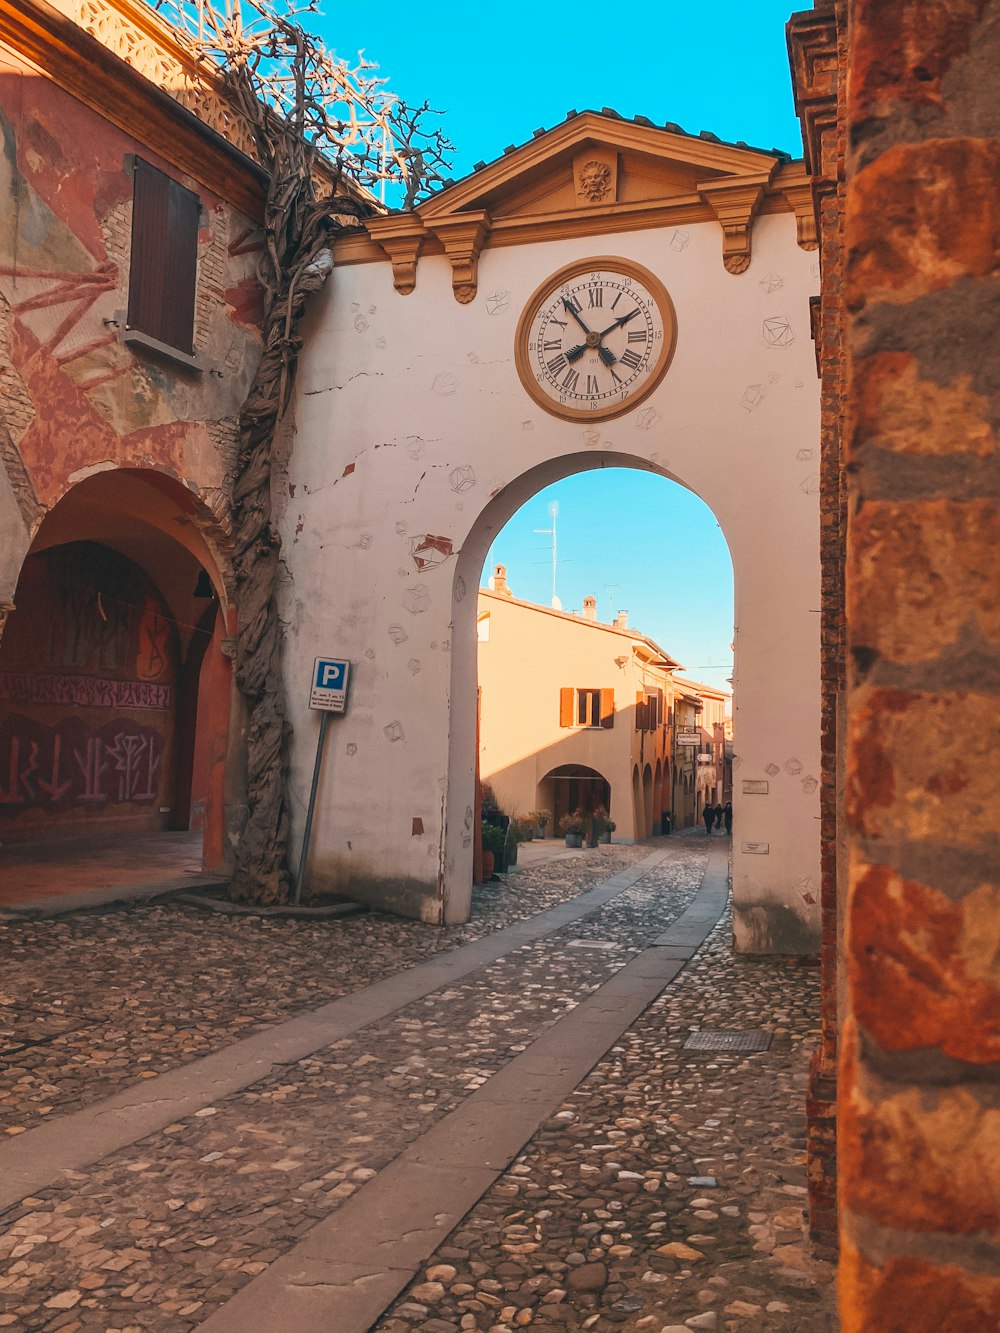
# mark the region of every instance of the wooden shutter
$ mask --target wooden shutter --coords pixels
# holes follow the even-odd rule
[[[569,687],[562,687],[560,691],[560,700],[559,707],[560,727],[567,728],[574,726],[575,715],[576,689]]]
[[[128,326],[188,355],[192,355],[200,200],[198,196],[138,158],[135,162],[128,314]]]
[[[602,728],[611,729],[614,725],[615,706],[613,689],[600,689],[600,723]]]
[[[640,731],[645,730],[646,709],[645,698],[643,692],[637,692],[636,696],[635,717],[635,730]]]

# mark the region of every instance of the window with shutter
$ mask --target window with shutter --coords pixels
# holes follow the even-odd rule
[[[127,327],[189,357],[194,355],[193,341],[200,201],[197,195],[139,158],[135,159],[133,209]]]
[[[600,723],[603,729],[611,729],[614,725],[615,706],[613,689],[601,689],[600,694]]]
[[[571,687],[562,687],[560,691],[560,727],[567,728],[574,726],[576,698],[576,691]]]

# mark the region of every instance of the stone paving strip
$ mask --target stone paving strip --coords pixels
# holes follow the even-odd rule
[[[490,1079],[508,1060],[610,977],[682,912],[702,875],[706,848],[675,839],[668,858],[590,916],[527,944],[463,979],[274,1073],[242,1093],[212,1105],[82,1172],[69,1173],[64,1186],[27,1197],[7,1215],[10,1226],[0,1250],[10,1260],[0,1276],[0,1301],[19,1328],[190,1329],[359,1190],[394,1158]]]
[[[0,924],[0,1125],[12,1137],[52,1116],[81,1108],[138,1081],[150,1079],[229,1044],[233,1040],[360,989],[385,976],[565,902],[650,854],[650,847],[617,845],[567,854],[555,840],[547,840],[559,861],[536,869],[529,868],[474,890],[472,917],[465,925],[443,928],[378,913],[337,921],[278,921],[259,918],[222,918],[175,904],[106,908],[56,920]]]
[[[548,1119],[517,1159],[426,1261],[416,1280],[373,1327],[373,1333],[510,1333],[529,1326],[541,1333],[695,1333],[699,1330],[745,1330],[749,1333],[825,1333],[836,1328],[834,1266],[814,1254],[807,1236],[804,1107],[809,1056],[818,1038],[817,973],[792,961],[733,958],[728,912],[693,961]],[[737,1032],[766,1029],[770,1048],[752,1052],[689,1049],[685,1044],[693,1031]]]
[[[527,944],[588,916],[647,875],[669,855],[660,850],[572,900],[369,985],[365,989],[275,1025],[146,1082],[137,1083],[112,1096],[0,1144],[0,1210],[12,1206],[19,1198],[59,1181],[65,1172],[79,1169],[264,1078],[274,1066],[296,1061],[359,1029],[364,1028]]]
[[[417,1139],[351,1199],[199,1326],[210,1333],[235,1333],[284,1327],[303,1333],[335,1330],[339,1333],[364,1333],[540,1126],[597,1061],[672,980],[705,939],[726,906],[728,869],[725,853],[715,851],[693,902],[668,929],[461,1103],[458,1108]]]

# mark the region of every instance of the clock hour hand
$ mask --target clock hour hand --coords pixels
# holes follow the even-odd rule
[[[599,357],[605,366],[610,367],[619,359],[610,350],[602,345],[599,345],[597,349]]]
[[[622,326],[640,312],[638,306],[631,311],[620,317],[606,328],[599,335],[601,339],[615,329]]]

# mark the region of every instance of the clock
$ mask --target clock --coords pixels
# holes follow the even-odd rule
[[[672,359],[676,336],[676,317],[667,290],[652,273],[636,263],[621,258],[601,257],[575,262],[552,275],[535,291],[522,313],[516,333],[515,362],[523,386],[536,403],[552,414],[574,421],[603,421],[624,414],[646,398],[660,382]]]

